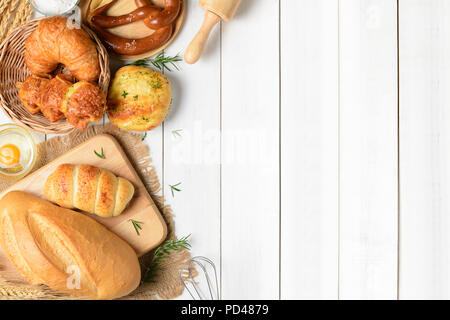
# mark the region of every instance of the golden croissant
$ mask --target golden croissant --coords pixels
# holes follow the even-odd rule
[[[134,187],[128,180],[116,176],[108,170],[101,169],[88,165],[82,165],[62,164],[49,176],[45,184],[44,193],[48,200],[54,202],[63,207],[71,209],[76,208],[105,218],[120,215],[131,200],[134,194]]]
[[[52,73],[60,63],[66,66],[73,76],[79,80],[90,81],[94,81],[98,79],[100,73],[100,69],[96,47],[95,43],[90,39],[89,35],[71,20],[66,17],[60,16],[53,17],[40,20],[37,28],[27,39],[25,45],[25,61],[27,66],[33,74],[38,75]]]

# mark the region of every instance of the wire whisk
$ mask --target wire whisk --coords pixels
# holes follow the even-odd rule
[[[209,258],[198,256],[192,258],[185,263],[180,270],[180,278],[186,289],[194,300],[220,300],[218,280],[216,268],[213,262]],[[215,278],[211,279],[211,274]],[[203,277],[206,281],[202,282]],[[198,276],[197,281],[195,278]]]

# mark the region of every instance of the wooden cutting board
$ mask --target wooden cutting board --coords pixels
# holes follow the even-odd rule
[[[130,244],[136,251],[139,256],[144,254],[161,244],[167,236],[167,227],[162,216],[147,191],[144,185],[119,144],[111,135],[101,134],[90,139],[61,156],[20,181],[0,194],[0,199],[8,192],[14,190],[21,190],[35,195],[45,199],[43,192],[44,185],[47,178],[59,165],[64,163],[79,164],[87,164],[109,170],[118,176],[125,178],[132,182],[135,187],[135,194],[129,205],[119,217],[101,218],[97,216],[85,213],[104,225]],[[0,273],[10,281],[24,281],[6,257],[0,246]],[[131,219],[142,222],[142,229],[139,236],[130,220]],[[106,159],[101,159],[95,155],[94,150],[100,153],[103,146]]]

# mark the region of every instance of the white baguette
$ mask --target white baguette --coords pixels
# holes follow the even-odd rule
[[[34,285],[44,284],[59,292],[65,292],[78,297],[90,299],[114,299],[128,294],[139,286],[141,276],[139,263],[135,252],[126,242],[91,218],[83,214],[54,205],[49,202],[26,193],[18,191],[13,191],[4,196],[0,203],[0,243],[9,259],[29,282]]]

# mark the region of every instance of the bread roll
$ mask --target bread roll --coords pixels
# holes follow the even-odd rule
[[[69,123],[76,128],[83,130],[87,127],[90,122],[97,122],[101,120],[107,107],[106,104],[106,98],[105,93],[96,85],[85,81],[81,81],[71,85],[65,94],[63,103],[62,103],[60,111],[65,115]]]
[[[33,114],[41,111],[46,118],[52,122],[59,121],[65,116],[68,122],[76,128],[83,130],[87,127],[90,122],[97,122],[102,118],[107,107],[105,93],[95,84],[84,81],[80,81],[73,84],[70,77],[64,74],[58,74],[53,80],[50,75],[38,76],[30,76],[26,78],[24,82],[19,82],[15,85],[19,88],[19,99],[28,110]]]
[[[44,193],[47,199],[65,208],[76,208],[105,218],[120,215],[133,197],[134,193],[134,187],[129,181],[123,178],[118,178],[111,172],[88,165],[82,165],[62,164],[49,176],[45,184]]]
[[[24,82],[19,82],[15,85],[19,89],[18,96],[20,100],[27,110],[32,114],[38,113],[41,109],[41,98],[45,89],[50,81],[51,77],[47,75],[38,76],[32,75],[26,78]]]
[[[77,297],[92,299],[114,299],[128,294],[138,287],[141,278],[140,267],[136,254],[132,248],[123,240],[90,217],[68,209],[61,208],[35,196],[19,191],[13,191],[4,196],[0,203],[0,243],[7,256],[28,282],[34,285],[44,284],[59,292],[64,292]]]
[[[111,123],[124,130],[143,131],[147,131],[157,127],[163,122],[169,110],[172,98],[171,85],[167,77],[161,73],[148,68],[130,65],[123,67],[117,71],[111,84],[108,96],[108,116]]]
[[[61,107],[63,102],[65,98],[66,93],[72,85],[72,83],[69,76],[63,74],[59,74],[50,81],[43,92],[43,95],[41,101],[41,111],[43,114],[49,121],[54,122],[58,121],[65,117],[61,111]]]

